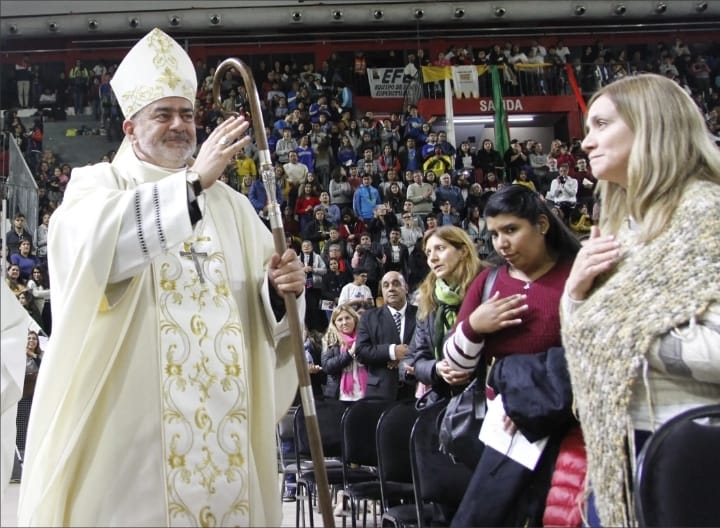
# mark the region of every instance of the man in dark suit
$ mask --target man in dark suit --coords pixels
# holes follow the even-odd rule
[[[389,232],[389,240],[387,244],[383,244],[382,248],[383,252],[383,272],[396,271],[401,273],[406,280],[409,274],[409,251],[407,247],[400,242],[401,230],[397,226],[391,228]]]
[[[356,347],[357,359],[368,368],[366,396],[395,401],[414,397],[414,387],[399,380],[398,362],[405,357],[415,329],[417,308],[407,303],[408,288],[404,277],[398,271],[389,271],[380,279],[384,306],[368,310],[362,314],[357,334]]]

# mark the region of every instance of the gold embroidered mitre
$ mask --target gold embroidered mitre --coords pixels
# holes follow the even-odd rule
[[[196,73],[191,60],[185,51],[175,40],[158,28],[154,28],[131,49],[120,64],[110,83],[125,117],[130,117],[149,104],[166,97],[182,97],[194,104],[196,96],[197,84]]]

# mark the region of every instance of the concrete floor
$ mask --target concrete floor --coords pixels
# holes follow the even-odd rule
[[[0,504],[0,526],[6,528],[17,527],[17,507],[20,484],[10,484]],[[282,502],[283,516],[282,527],[295,527],[295,502]],[[322,518],[316,510],[314,513],[314,526],[320,528],[323,526]],[[335,517],[337,527],[342,525],[342,518]],[[368,515],[368,524],[372,526],[371,515]],[[348,525],[350,524],[348,519]]]

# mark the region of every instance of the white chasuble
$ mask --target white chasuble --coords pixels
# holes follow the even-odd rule
[[[206,217],[195,228],[193,237],[156,259],[153,268],[159,314],[162,387],[163,443],[168,498],[168,518],[171,526],[249,526],[248,485],[248,390],[242,329],[236,302],[230,294],[226,258],[217,243],[218,238],[211,219]]]
[[[272,237],[245,196],[218,182],[202,193],[203,218],[194,227],[190,224],[184,171],[169,171],[140,162],[125,142],[111,163],[75,169],[62,203],[51,219],[48,246],[50,277],[53,287],[53,332],[43,360],[31,413],[18,509],[18,526],[280,526],[281,519],[274,427],[296,394],[297,383],[286,318],[276,322],[270,302],[267,264],[274,250]],[[304,296],[297,299],[301,319],[304,313]]]

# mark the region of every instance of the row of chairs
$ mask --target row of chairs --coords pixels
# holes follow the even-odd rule
[[[368,501],[381,506],[381,526],[407,527],[446,526],[459,503],[471,477],[471,471],[462,464],[456,464],[438,449],[436,421],[442,406],[436,406],[417,411],[412,402],[394,402],[366,399],[351,404],[328,399],[315,402],[330,485],[336,490],[342,488],[349,506],[352,527],[355,528],[361,503],[365,528]],[[639,456],[634,488],[635,509],[640,526],[711,526],[720,523],[720,503],[717,499],[720,488],[720,465],[716,450],[720,444],[720,405],[711,405],[687,411],[667,422],[649,438]],[[305,507],[309,515],[309,525],[313,527],[312,509],[316,499],[314,477],[302,406],[291,410],[278,429],[279,439],[293,437],[296,449],[292,460],[283,462],[283,471],[298,475],[296,499],[296,527],[305,526]]]
[[[413,526],[448,525],[449,513],[457,508],[471,475],[470,470],[439,451],[436,430],[436,421],[442,405],[417,412],[413,402],[392,402],[367,398],[350,404],[325,398],[316,402],[316,411],[319,424],[329,484],[333,490],[343,490],[344,527],[348,517],[355,528],[361,511],[363,527],[367,526],[367,508],[370,503],[377,526],[377,504],[381,511],[381,525],[400,527]],[[315,481],[302,406],[291,410],[278,427],[278,441],[294,438],[295,452],[293,457],[281,456],[281,471],[296,474],[296,527],[306,526],[305,515],[307,510],[310,528],[314,526],[312,509],[316,501]]]

